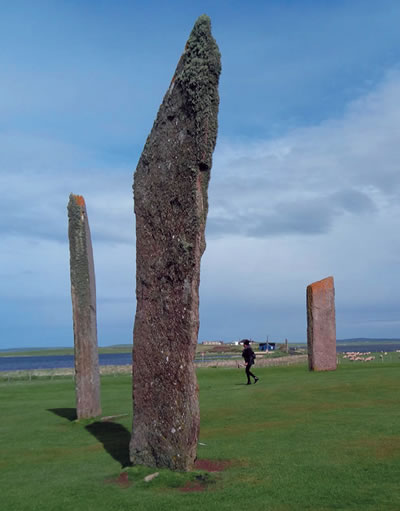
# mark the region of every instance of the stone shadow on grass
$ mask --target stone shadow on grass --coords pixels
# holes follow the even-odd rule
[[[63,418],[67,419],[72,422],[76,420],[77,419],[77,415],[76,408],[55,408],[53,409],[47,409],[47,411],[51,412]]]
[[[96,439],[102,443],[106,452],[112,456],[116,461],[120,463],[123,468],[131,465],[129,457],[129,446],[131,435],[129,431],[123,426],[117,423],[109,422],[95,422],[85,427]]]

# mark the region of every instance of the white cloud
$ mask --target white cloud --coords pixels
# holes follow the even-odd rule
[[[202,290],[203,331],[208,314],[207,300],[215,306],[215,296],[220,297],[220,322],[229,326],[235,301],[240,303],[243,311],[253,308],[264,318],[256,324],[248,322],[249,333],[261,336],[268,328],[278,336],[295,335],[305,339],[305,289],[308,284],[330,275],[335,276],[339,336],[362,335],[379,335],[378,326],[372,327],[370,319],[387,315],[400,301],[400,240],[397,232],[400,221],[400,151],[400,73],[392,71],[378,88],[349,106],[343,118],[325,121],[319,125],[295,130],[281,138],[248,144],[221,140],[215,159],[210,189],[210,211],[208,223],[208,248],[203,259]],[[292,311],[287,319],[287,311]]]
[[[251,142],[220,140],[216,151],[210,186],[210,208],[207,231],[207,248],[202,263],[201,292],[201,338],[221,336],[227,339],[243,336],[262,338],[268,332],[271,336],[305,339],[305,289],[307,284],[329,275],[335,276],[338,319],[338,337],[386,333],[396,328],[395,305],[400,302],[400,239],[398,235],[400,216],[400,153],[398,149],[400,140],[400,74],[392,71],[378,88],[350,105],[343,117],[293,131],[277,139]],[[3,191],[0,227],[5,248],[0,255],[0,264],[3,269],[2,300],[36,300],[36,309],[48,323],[70,325],[69,276],[66,209],[69,192],[85,195],[93,240],[97,283],[99,324],[110,331],[110,325],[127,324],[123,342],[131,328],[134,311],[134,278],[135,272],[133,203],[131,190],[133,169],[126,167],[99,166],[96,157],[75,147],[52,140],[3,133],[0,137],[0,185]],[[120,341],[107,337],[105,343]],[[391,322],[378,321],[389,317]]]
[[[223,236],[225,232],[255,237],[275,236],[288,233],[319,234],[330,231],[335,223],[348,214],[369,216],[397,199],[400,182],[399,130],[400,120],[400,72],[391,72],[377,89],[349,106],[343,118],[325,121],[319,125],[295,130],[282,138],[249,144],[222,140],[216,154],[210,191],[210,208],[208,231],[210,236]]]
[[[0,135],[0,145],[2,149],[0,159],[0,184],[3,194],[2,208],[5,214],[0,216],[0,230],[3,236],[8,235],[65,241],[67,230],[67,205],[70,192],[83,195],[86,200],[92,234],[95,239],[116,242],[132,243],[134,237],[132,179],[133,169],[107,166],[99,167],[95,155],[74,146],[51,139],[29,136],[19,133],[6,133]]]

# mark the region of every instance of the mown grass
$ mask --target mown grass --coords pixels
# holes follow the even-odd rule
[[[198,370],[201,412],[201,435],[198,456],[202,459],[230,461],[230,466],[222,472],[209,474],[199,471],[187,474],[158,470],[161,474],[148,484],[142,478],[156,470],[143,467],[121,468],[128,463],[127,451],[131,427],[131,382],[128,376],[102,377],[102,395],[103,415],[129,414],[112,422],[74,422],[74,388],[71,380],[0,383],[0,472],[1,510],[87,510],[216,510],[241,509],[286,511],[291,510],[400,510],[399,480],[400,472],[400,365],[396,363],[372,364],[342,364],[336,372],[308,373],[306,366],[255,368],[260,380],[257,385],[245,386],[244,370],[207,368]],[[189,480],[206,490],[184,493],[179,489]],[[127,481],[120,474],[127,471]]]

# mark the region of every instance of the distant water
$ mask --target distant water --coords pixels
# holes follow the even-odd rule
[[[0,357],[0,371],[26,370],[43,369],[70,368],[74,367],[74,355],[59,355],[57,356],[24,356],[14,357],[12,356]],[[129,353],[117,353],[113,354],[99,354],[99,362],[101,366],[118,365],[130,365],[132,362],[132,355]],[[207,361],[215,360],[223,358],[227,359],[233,357],[228,355],[221,355],[217,354],[211,357],[206,357]],[[200,357],[195,360],[202,360]]]
[[[0,371],[26,370],[43,369],[70,368],[74,368],[74,359],[73,355],[61,355],[57,356],[28,356],[14,357],[12,356],[0,357]],[[400,350],[400,342],[397,344],[389,344],[381,343],[360,345],[353,343],[345,345],[337,345],[337,352],[357,351],[360,352],[375,352],[384,351],[391,352],[396,350]],[[113,365],[130,365],[132,362],[132,357],[130,353],[115,353],[111,354],[100,354],[99,359],[100,365],[104,366]],[[231,355],[214,354],[213,356],[204,358],[208,361],[234,358]],[[196,357],[196,361],[201,361],[202,357]]]
[[[0,357],[0,371],[24,370],[43,369],[70,368],[74,367],[74,355],[59,355],[57,356],[40,356]],[[128,365],[132,363],[132,355],[129,353],[117,353],[113,354],[100,354],[99,359],[100,365],[106,366],[111,365]]]

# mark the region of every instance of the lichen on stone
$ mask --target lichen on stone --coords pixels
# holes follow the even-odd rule
[[[70,261],[71,293],[73,314],[76,406],[78,419],[95,417],[101,413],[100,394],[100,384],[97,341],[96,308],[95,278],[93,257],[89,226],[84,198],[79,195],[70,194],[68,206],[68,231],[70,250]]]
[[[136,289],[137,303],[134,331],[134,390],[135,410],[130,450],[132,462],[180,470],[191,470],[195,458],[199,429],[199,411],[196,376],[193,363],[199,328],[199,304],[200,260],[205,247],[204,233],[208,206],[207,192],[212,160],[217,134],[217,118],[219,102],[218,84],[221,67],[219,50],[211,34],[210,19],[202,15],[195,24],[159,110],[137,166],[134,179],[134,197],[136,221]]]
[[[197,158],[202,170],[210,170],[212,162],[212,154],[217,136],[217,113],[219,104],[218,83],[221,70],[220,53],[216,42],[211,33],[211,22],[209,16],[203,15],[198,18],[188,39],[182,61],[182,67],[178,66],[177,72],[175,76],[175,83],[181,82],[183,89],[187,95],[195,118],[198,150]]]
[[[68,208],[70,252],[70,261],[71,283],[74,287],[75,293],[78,299],[80,307],[87,304],[90,298],[89,293],[89,271],[87,254],[86,239],[87,234],[84,220],[85,210],[85,206],[84,199],[82,204],[83,197],[75,195],[71,193],[69,197]]]

